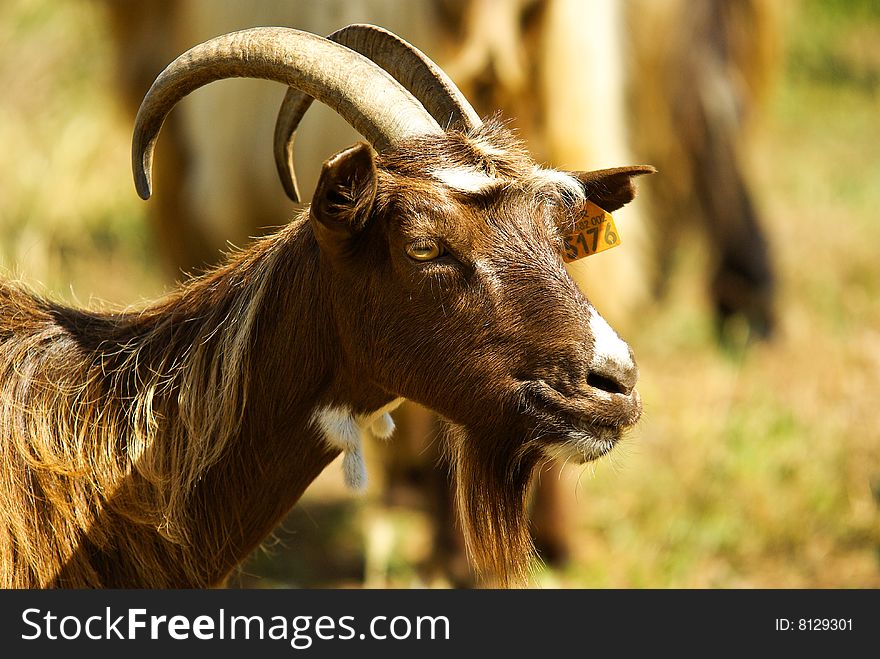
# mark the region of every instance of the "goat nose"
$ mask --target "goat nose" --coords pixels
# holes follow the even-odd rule
[[[610,393],[629,395],[635,387],[638,377],[638,369],[632,361],[628,366],[615,362],[604,362],[599,369],[593,368],[587,376],[587,384],[592,387]]]
[[[638,380],[638,369],[635,363],[631,349],[616,333],[599,314],[593,309],[589,324],[593,338],[593,353],[587,378],[587,385],[610,393],[631,394]]]

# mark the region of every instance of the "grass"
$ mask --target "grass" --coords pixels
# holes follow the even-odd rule
[[[880,587],[880,305],[880,225],[875,220],[880,201],[880,126],[877,121],[880,68],[880,17],[876,2],[824,2],[804,0],[790,16],[785,64],[750,157],[750,172],[778,264],[780,330],[773,342],[725,352],[718,349],[704,294],[699,256],[683,253],[665,302],[648,311],[629,338],[640,360],[645,417],[614,459],[570,476],[576,499],[576,557],[565,571],[539,573],[539,583],[571,587]],[[141,203],[135,195],[129,173],[129,130],[109,90],[113,74],[106,28],[91,3],[13,0],[0,4],[0,83],[4,90],[0,118],[0,268],[53,295],[84,303],[95,297],[123,305],[154,295],[165,287]],[[425,549],[423,524],[411,515],[399,514],[394,524],[414,540],[393,545],[389,579],[394,586],[414,583],[410,565]],[[311,528],[324,495],[338,496],[333,466],[289,522],[297,529]],[[279,582],[290,576],[263,554],[245,569]],[[344,561],[356,563],[359,527],[350,517],[332,532],[348,532]],[[291,547],[306,543],[295,532],[283,539]]]

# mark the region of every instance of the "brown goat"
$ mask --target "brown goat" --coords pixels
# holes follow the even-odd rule
[[[637,206],[620,211],[628,249],[609,258],[586,259],[568,266],[574,279],[615,327],[630,327],[654,287],[660,293],[687,232],[704,236],[714,275],[709,298],[716,307],[719,330],[741,327],[727,322],[730,314],[747,320],[753,337],[771,330],[773,313],[773,263],[743,162],[745,118],[761,109],[755,101],[772,67],[778,6],[758,0],[707,0],[696,7],[682,0],[507,0],[425,1],[325,0],[317,4],[263,0],[244,3],[219,3],[205,0],[146,3],[106,2],[118,42],[121,87],[135,110],[157,67],[181,49],[210,35],[254,24],[299,25],[325,35],[344,21],[380,22],[420,45],[444,67],[483,115],[502,109],[537,160],[565,169],[593,168],[631,160],[631,150],[668,173],[662,180],[648,182],[650,194]],[[163,157],[155,169],[161,191],[150,213],[162,250],[174,274],[213,261],[226,239],[238,244],[292,212],[277,187],[269,154],[258,149],[269,138],[274,106],[272,87],[241,83],[207,90],[170,117],[163,129]],[[390,484],[378,496],[440,510],[449,497],[435,471],[436,447],[423,436],[408,437],[407,429],[433,427],[437,421],[421,418],[420,409],[406,404],[394,414],[401,431],[392,451],[381,448]],[[543,557],[552,564],[571,553],[571,479],[545,475],[536,489],[531,528]],[[306,194],[314,188],[318,162],[353,139],[323,107],[298,140],[299,167]],[[435,527],[432,554],[418,569],[424,579],[440,574],[466,584],[472,575],[451,567],[464,565],[455,528]],[[383,564],[373,556],[368,540],[368,563]],[[380,584],[384,570],[367,578]]]
[[[526,578],[531,548],[523,507],[534,468],[550,456],[588,462],[608,453],[641,413],[633,354],[584,297],[562,266],[562,236],[576,224],[588,200],[612,212],[633,198],[632,178],[654,170],[645,166],[576,173],[540,169],[502,126],[469,122],[473,113],[428,63],[391,74],[352,50],[311,34],[283,28],[258,28],[219,37],[189,50],[165,70],[147,94],[136,122],[133,155],[137,190],[149,197],[152,150],[165,116],[184,95],[213,80],[235,76],[268,78],[293,86],[333,107],[372,143],[352,146],[325,162],[310,208],[289,225],[141,311],[112,313],[75,310],[43,300],[7,282],[0,286],[0,584],[9,587],[199,587],[217,585],[264,538],[323,468],[342,451],[347,482],[363,485],[362,440],[370,435],[387,436],[394,427],[387,413],[405,397],[434,410],[453,424],[447,447],[456,475],[458,502],[469,550],[478,568],[506,585]],[[438,103],[453,121],[445,131],[425,109]]]

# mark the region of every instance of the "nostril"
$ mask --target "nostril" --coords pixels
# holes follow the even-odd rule
[[[614,394],[625,394],[629,393],[628,389],[616,380],[598,373],[592,372],[587,376],[587,384],[592,387],[598,389]]]

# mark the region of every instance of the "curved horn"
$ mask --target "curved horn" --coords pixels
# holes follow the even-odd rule
[[[164,119],[178,101],[196,89],[213,81],[231,77],[263,78],[280,82],[301,90],[331,107],[363,135],[379,151],[407,138],[427,134],[442,134],[442,129],[414,97],[386,72],[368,59],[345,47],[313,34],[288,28],[262,27],[226,34],[197,45],[176,59],[156,79],[143,101],[135,122],[132,150],[133,170],[138,193],[144,200],[151,196],[151,164],[156,140]]]
[[[329,35],[327,39],[341,44],[367,57],[389,73],[421,102],[425,108],[441,127],[454,126],[468,131],[482,124],[480,117],[450,78],[422,52],[396,35],[382,28],[367,24],[352,24]],[[285,191],[294,202],[300,200],[294,168],[293,151],[296,129],[314,99],[302,91],[291,87],[283,100],[276,124],[274,146],[276,165]]]

